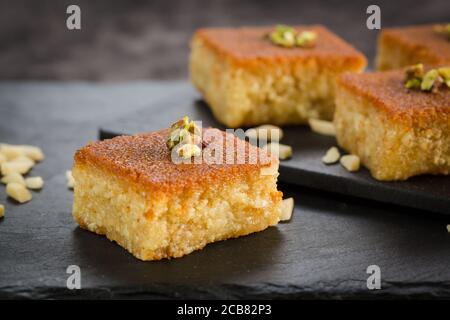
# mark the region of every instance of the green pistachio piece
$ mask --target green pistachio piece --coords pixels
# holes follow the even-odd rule
[[[168,149],[171,150],[177,145],[182,143],[185,144],[190,144],[194,142],[195,135],[199,135],[199,129],[195,126],[195,122],[191,120],[186,116],[171,125],[170,130],[169,136],[166,142]]]
[[[410,89],[420,89],[421,85],[421,80],[416,78],[415,79],[411,79],[407,80],[405,84],[405,88]]]
[[[301,47],[311,47],[315,45],[315,42],[317,38],[317,34],[315,32],[309,31],[304,31],[297,35],[296,40],[296,44]]]
[[[200,155],[201,154],[201,150],[200,149],[197,145],[193,144],[184,144],[177,149],[177,155],[185,159],[188,159],[194,156],[195,157]]]
[[[414,65],[407,67],[405,71],[406,75],[406,80],[407,80],[416,79],[414,78],[422,79],[424,75],[424,69],[423,64],[417,64],[415,65]]]
[[[422,81],[421,86],[421,90],[426,91],[431,91],[436,84],[440,77],[438,71],[435,69],[430,69],[425,75]]]
[[[270,38],[273,43],[281,46],[290,47],[294,46],[295,42],[295,30],[292,28],[288,26],[282,25],[278,25],[274,31],[270,33]]]

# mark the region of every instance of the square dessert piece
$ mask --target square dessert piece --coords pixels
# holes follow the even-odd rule
[[[404,83],[404,74],[401,70],[360,74],[344,74],[338,81],[336,92],[336,111],[334,120],[338,144],[348,151],[359,156],[362,162],[370,171],[373,177],[379,180],[404,180],[412,176],[422,174],[449,174],[450,170],[450,89],[443,87],[436,92],[428,92],[406,89]]]
[[[376,60],[376,66],[378,70],[382,70],[399,69],[411,65],[421,63],[428,65],[435,65],[450,64],[450,43],[449,38],[446,34],[437,32],[438,25],[424,25],[420,26],[414,26],[383,29],[378,40],[378,50]]]
[[[169,131],[165,130],[132,136],[124,136],[89,144],[75,153],[73,175],[75,180],[73,214],[77,223],[83,228],[102,235],[124,247],[136,257],[143,260],[157,260],[165,258],[180,257],[202,248],[207,244],[215,241],[242,236],[265,229],[278,223],[281,211],[282,193],[277,190],[278,160],[268,155],[263,151],[232,135],[216,129],[203,129],[225,138],[232,139],[237,147],[245,147],[245,161],[241,164],[214,164],[200,163],[177,164],[172,162],[170,152],[166,146],[166,142]],[[211,139],[206,142],[209,147],[219,141]],[[260,157],[254,158],[254,148]]]
[[[190,74],[194,84],[202,94],[217,119],[228,127],[250,126],[267,123],[282,125],[307,123],[308,118],[332,119],[334,110],[334,89],[336,76],[345,71],[360,72],[366,67],[366,60],[364,56],[343,40],[321,25],[295,27],[295,32],[313,31],[316,35],[315,45],[308,47],[280,47],[269,40],[268,35],[276,27],[247,27],[231,29],[222,28],[197,30],[191,43]]]

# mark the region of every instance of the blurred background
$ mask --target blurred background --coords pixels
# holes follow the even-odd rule
[[[163,0],[148,1],[138,0],[0,0],[0,79],[86,80],[103,81],[121,81],[141,79],[183,79],[188,77],[187,63],[189,52],[189,39],[196,28],[211,26],[233,26],[279,24],[308,24],[317,23],[324,24],[365,53],[372,63],[378,30],[367,30],[366,25],[366,8],[371,4],[380,5],[382,27],[450,21],[450,0],[433,0],[333,1],[317,0],[303,1],[251,0]],[[81,6],[81,30],[71,31],[66,28],[66,9],[71,3]]]

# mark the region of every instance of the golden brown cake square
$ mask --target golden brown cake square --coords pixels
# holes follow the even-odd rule
[[[449,37],[442,33],[436,31],[437,24],[428,25],[413,26],[383,29],[378,40],[378,50],[376,60],[376,66],[378,70],[382,70],[399,69],[411,65],[421,63],[427,65],[437,65],[450,64],[450,44]]]
[[[309,118],[331,119],[334,111],[334,89],[336,76],[345,71],[360,72],[366,67],[366,58],[349,44],[323,26],[312,25],[295,27],[296,32],[311,31],[316,32],[317,38],[315,45],[309,48],[296,47],[288,48],[275,45],[266,37],[275,27],[210,28],[197,30],[191,42],[190,73],[192,81],[201,93],[217,119],[228,127],[250,126],[268,123],[281,125],[306,123]]]
[[[204,129],[204,132],[212,133],[219,137],[231,139],[237,148],[244,147],[244,160],[241,164],[201,163],[177,164],[172,161],[170,152],[166,146],[166,142],[169,131],[167,129],[151,133],[132,136],[123,136],[89,144],[75,153],[73,176],[75,180],[73,214],[77,223],[83,228],[102,235],[122,246],[138,258],[144,260],[156,260],[165,258],[180,257],[202,248],[207,244],[212,242],[241,236],[263,230],[278,223],[281,211],[282,193],[277,190],[278,160],[268,155],[264,151],[237,138],[233,135],[216,129]],[[205,140],[209,146],[220,142],[213,139]]]
[[[404,71],[387,71],[361,74],[343,74],[338,81],[336,96],[336,111],[334,120],[338,144],[351,153],[359,156],[362,162],[370,171],[373,177],[379,180],[404,180],[412,176],[422,174],[449,174],[450,170],[450,89],[444,86],[438,92],[428,92],[406,89],[404,85]]]

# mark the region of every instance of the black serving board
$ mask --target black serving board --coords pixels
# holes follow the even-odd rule
[[[441,215],[430,215],[428,211],[408,208],[282,183],[278,186],[286,197],[295,197],[295,210],[291,221],[252,235],[211,244],[183,258],[156,262],[143,262],[135,258],[122,248],[103,237],[78,228],[71,215],[72,192],[66,188],[65,171],[70,168],[75,150],[97,138],[99,122],[109,122],[128,114],[135,114],[150,102],[163,101],[170,95],[191,92],[186,83],[172,82],[168,83],[150,82],[114,84],[32,82],[28,83],[0,83],[0,116],[9,121],[0,121],[0,142],[36,144],[44,149],[46,159],[35,167],[30,174],[44,177],[45,185],[42,191],[33,193],[34,199],[27,204],[19,205],[6,198],[4,185],[0,185],[0,203],[6,204],[6,217],[0,220],[0,298],[269,298],[450,298],[450,235],[446,229],[448,217]],[[67,269],[72,264],[81,268],[81,290],[70,290],[66,287]],[[381,290],[368,290],[366,268],[375,264],[381,268]]]
[[[328,148],[336,145],[335,138],[317,134],[311,131],[308,126],[293,126],[284,128],[285,136],[281,142],[292,146],[294,151],[293,157],[286,161],[282,161],[280,165],[280,181],[373,200],[422,209],[443,214],[450,214],[450,176],[439,176],[425,175],[412,178],[406,181],[396,182],[381,182],[372,178],[368,170],[363,167],[359,172],[349,173],[340,164],[326,165],[320,161]],[[203,121],[203,126],[210,126],[224,129],[223,125],[216,121],[205,103],[201,100],[199,95],[187,84],[174,87],[167,85],[167,95],[150,102],[141,110],[132,112],[121,118],[100,125],[100,139],[105,139],[124,134],[132,134],[165,128],[177,119],[187,114],[193,119]]]

